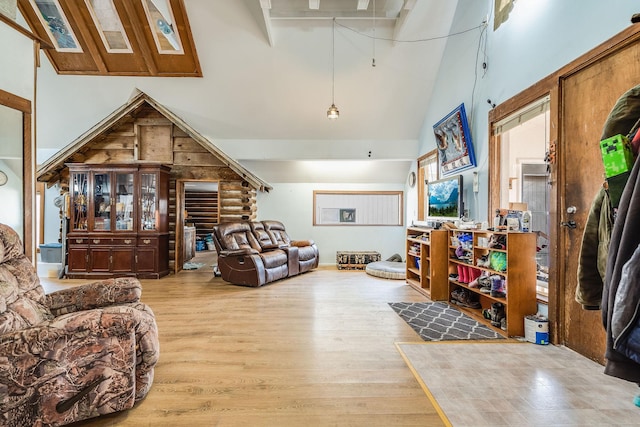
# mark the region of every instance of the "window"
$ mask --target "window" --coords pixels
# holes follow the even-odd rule
[[[31,4],[45,29],[48,33],[57,51],[62,52],[83,52],[72,29],[60,5],[57,0],[31,0]]]
[[[493,125],[493,133],[497,136],[499,157],[499,200],[501,208],[509,208],[513,205],[523,207],[531,212],[531,231],[537,235],[536,253],[537,271],[537,288],[538,298],[545,300],[548,296],[549,250],[549,220],[550,198],[549,172],[545,160],[549,147],[549,131],[550,97],[547,96],[536,101]]]
[[[112,0],[85,0],[88,9],[108,53],[131,53],[132,51],[130,44],[123,27]]]
[[[428,202],[427,191],[427,182],[439,179],[439,168],[437,150],[433,150],[418,159],[418,220],[426,220],[426,215]]]
[[[314,191],[314,212],[313,225],[369,225],[384,226],[388,225],[399,226],[403,225],[402,211],[403,201],[402,192],[392,191]]]
[[[162,54],[184,54],[183,49],[181,44],[180,37],[175,26],[172,12],[167,0],[142,0],[144,8],[158,52]]]

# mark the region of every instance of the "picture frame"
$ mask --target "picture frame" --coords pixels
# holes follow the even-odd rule
[[[356,209],[340,209],[339,218],[339,222],[344,223],[355,223],[356,221]]]
[[[445,176],[457,173],[463,170],[475,167],[476,163],[473,147],[471,135],[467,119],[464,103],[462,103],[433,126],[436,145],[438,152],[438,160],[440,168],[440,175]]]

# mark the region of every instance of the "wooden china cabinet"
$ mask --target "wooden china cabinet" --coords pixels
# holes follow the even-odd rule
[[[67,235],[67,277],[72,278],[105,278],[123,276],[133,276],[141,278],[159,278],[169,273],[168,260],[169,233],[168,226],[169,167],[156,164],[71,164],[65,165],[69,167],[70,223]]]

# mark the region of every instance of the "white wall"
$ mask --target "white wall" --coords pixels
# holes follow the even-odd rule
[[[34,100],[34,70],[33,43],[31,39],[21,34],[4,23],[0,22],[0,88],[17,96],[30,100]]]
[[[289,183],[273,183],[274,189],[268,193],[260,193],[257,198],[258,210],[257,215],[259,220],[275,219],[284,223],[291,238],[295,240],[313,239],[317,244],[320,254],[320,263],[324,265],[336,265],[336,251],[349,251],[362,250],[380,252],[383,260],[396,253],[404,257],[404,244],[405,226],[313,226],[313,190],[403,191],[403,186],[395,184],[364,184],[356,185],[349,183],[338,184],[334,183],[299,184]]]
[[[35,84],[33,44],[33,40],[0,21],[0,89],[22,98],[32,101],[32,110],[35,96]],[[21,113],[17,118],[19,130],[10,131],[2,129],[1,141],[3,146],[0,158],[4,157],[0,167],[8,176],[8,183],[0,189],[0,198],[4,206],[0,217],[0,221],[9,225],[17,231],[22,239],[24,235],[24,216],[22,190],[23,184],[22,167],[18,165],[21,161],[23,151],[22,124]],[[16,116],[12,114],[11,125],[16,126]],[[35,252],[29,255],[34,259]],[[26,222],[34,218],[25,218]],[[7,122],[0,120],[6,126]],[[34,113],[31,118],[36,118]],[[19,174],[14,173],[19,170]]]
[[[8,179],[6,184],[0,187],[0,199],[6,208],[0,209],[0,222],[9,226],[15,230],[21,236],[23,236],[24,227],[23,224],[23,214],[22,205],[23,201],[22,194],[22,175],[16,175],[12,169],[0,158],[0,170],[4,171],[7,175]]]
[[[510,98],[621,31],[629,25],[632,14],[638,12],[638,3],[622,0],[612,0],[604,2],[599,0],[517,0],[508,20],[493,32],[493,1],[459,0],[451,31],[455,33],[479,25],[486,15],[490,16],[485,42],[481,43],[480,30],[449,38],[431,101],[423,125],[420,141],[420,153],[423,154],[436,148],[432,126],[463,101],[472,120],[470,124],[478,167],[464,172],[465,188],[465,205],[477,221],[487,220],[488,206],[488,126],[489,98],[496,105]],[[473,171],[478,171],[480,180],[480,193],[475,197],[471,190]],[[483,61],[487,64],[486,73],[482,66]]]

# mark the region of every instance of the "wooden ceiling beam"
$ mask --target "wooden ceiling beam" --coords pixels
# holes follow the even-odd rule
[[[140,52],[146,65],[147,65],[150,75],[155,76],[159,74],[158,68],[156,64],[149,46],[145,41],[146,39],[144,32],[144,29],[139,19],[135,19],[138,15],[136,10],[132,3],[128,1],[123,1],[122,3],[130,19],[130,23],[140,48]]]
[[[370,0],[358,0],[357,6],[357,10],[367,10]]]
[[[267,36],[268,41],[270,46],[272,47],[274,46],[273,33],[273,29],[271,23],[271,0],[259,0],[260,6],[262,11],[263,19]]]
[[[393,38],[395,40],[401,39],[403,30],[408,19],[410,15],[413,10],[417,0],[404,0],[404,4],[400,12],[395,24]]]
[[[84,42],[83,51],[82,55],[89,55],[100,73],[107,74],[109,71],[103,59],[90,31],[87,27],[87,23],[83,19],[81,11],[79,10],[78,3],[74,1],[62,0],[60,2],[61,6],[69,11],[70,16],[67,17],[77,27]]]

